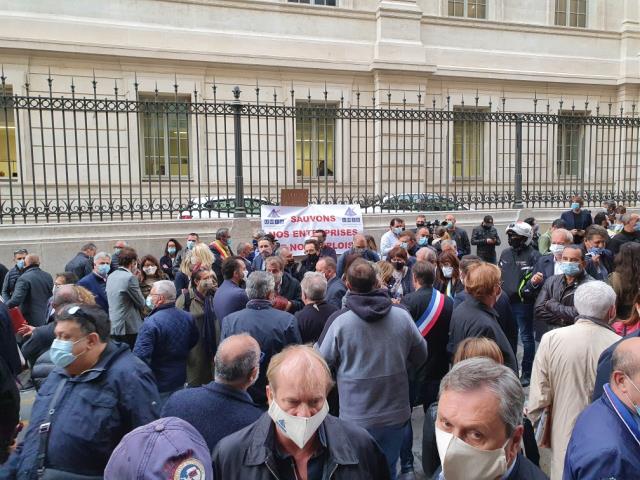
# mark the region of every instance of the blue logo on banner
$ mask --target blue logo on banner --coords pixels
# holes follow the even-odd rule
[[[359,217],[357,213],[355,213],[351,207],[349,207],[344,214],[344,215],[341,219],[342,223],[361,223],[361,219]]]
[[[265,226],[266,225],[280,225],[284,223],[284,219],[281,219],[277,209],[273,208],[269,214],[264,221]]]

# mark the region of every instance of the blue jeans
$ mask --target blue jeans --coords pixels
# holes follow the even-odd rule
[[[529,304],[515,303],[511,304],[512,311],[517,321],[521,341],[523,345],[523,357],[521,367],[521,375],[530,379],[535,352],[535,344],[533,326],[533,305]]]
[[[410,472],[414,470],[413,464],[414,460],[412,449],[413,443],[413,433],[411,420],[404,426],[403,439],[400,454],[400,461],[401,473],[405,473]]]
[[[391,480],[396,480],[396,468],[402,445],[407,423],[411,424],[409,419],[409,421],[399,425],[379,427],[371,427],[366,429],[375,440],[381,449],[387,461],[389,468]]]

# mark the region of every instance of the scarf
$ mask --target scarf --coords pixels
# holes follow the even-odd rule
[[[201,336],[207,357],[212,360],[216,350],[217,342],[216,322],[217,322],[213,307],[213,303],[214,295],[208,295],[204,296],[195,289],[195,294],[203,303],[203,309],[204,313],[203,322],[203,326]]]
[[[230,250],[226,244],[223,244],[220,240],[216,240],[210,244],[210,248],[215,250],[222,258],[222,259],[226,259],[232,255]]]

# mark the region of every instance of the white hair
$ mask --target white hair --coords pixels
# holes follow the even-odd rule
[[[103,259],[106,258],[110,260],[111,258],[111,257],[108,253],[104,252],[100,252],[93,256],[94,262],[95,265],[98,261]]]
[[[426,246],[419,249],[416,253],[416,261],[429,261],[430,263],[437,264],[437,253],[435,249],[428,246]]]
[[[572,244],[574,240],[573,234],[568,230],[566,229],[561,228],[554,230],[551,235],[553,235],[552,236],[560,234],[564,236],[564,243],[567,244]]]
[[[451,239],[447,240],[442,240],[440,244],[442,250],[443,249],[447,246],[450,246],[454,248],[455,249],[457,249],[457,245],[455,240]]]
[[[587,316],[601,319],[606,322],[608,321],[607,314],[608,310],[616,303],[616,295],[611,286],[601,281],[588,281],[577,288],[574,294],[574,304],[579,316]]]
[[[169,280],[161,280],[153,283],[153,287],[156,291],[156,294],[160,295],[164,297],[167,303],[175,302],[176,298],[176,290],[175,286],[173,282]]]
[[[312,301],[322,301],[326,295],[327,283],[325,276],[318,272],[306,272],[301,282],[301,288],[306,298]]]

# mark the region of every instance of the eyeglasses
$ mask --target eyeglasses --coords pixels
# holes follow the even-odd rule
[[[67,309],[64,313],[71,316],[83,318],[87,320],[95,327],[95,319],[88,313],[83,310],[79,305],[73,305]]]

